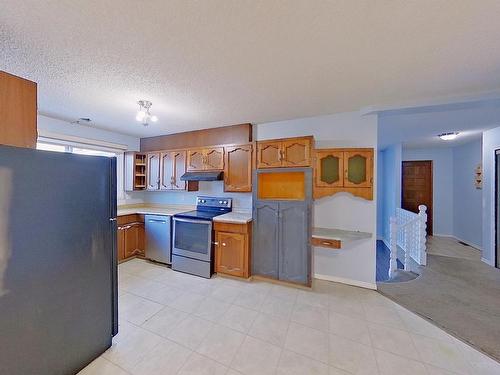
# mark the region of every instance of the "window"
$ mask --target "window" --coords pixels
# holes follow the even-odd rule
[[[41,150],[59,152],[68,152],[68,150],[66,150],[66,146],[62,145],[47,143],[37,142],[36,147],[36,149]]]
[[[84,148],[69,144],[62,144],[43,142],[37,142],[36,149],[41,150],[59,152],[65,152],[83,155],[94,156],[99,156],[112,157],[117,156],[122,153],[120,152],[106,151],[97,149],[89,148]]]

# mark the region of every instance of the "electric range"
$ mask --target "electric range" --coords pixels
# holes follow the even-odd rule
[[[196,210],[175,214],[173,217],[173,238],[172,261],[172,269],[183,272],[207,278],[211,277],[214,268],[213,263],[214,257],[213,218],[232,211],[232,199],[224,197],[216,197],[198,196]]]

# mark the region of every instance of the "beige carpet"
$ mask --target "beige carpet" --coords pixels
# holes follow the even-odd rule
[[[474,248],[462,245],[452,238],[429,238],[428,257],[428,265],[419,269],[420,276],[416,279],[411,281],[398,283],[378,283],[379,292],[412,311],[426,318],[453,335],[472,345],[500,362],[500,270],[489,266],[480,261],[480,252]]]

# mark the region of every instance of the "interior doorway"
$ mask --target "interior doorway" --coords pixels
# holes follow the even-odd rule
[[[432,161],[428,160],[424,161],[402,161],[402,197],[401,204],[403,209],[418,213],[418,206],[422,204],[427,205],[427,234],[432,236],[433,232],[433,168]]]
[[[495,172],[496,170],[495,177],[495,216],[496,222],[495,226],[496,234],[496,247],[495,266],[500,269],[500,150],[496,150],[495,161]]]

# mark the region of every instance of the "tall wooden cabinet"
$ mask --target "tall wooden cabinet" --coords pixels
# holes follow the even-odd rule
[[[295,167],[304,167],[311,166],[311,151],[313,143],[313,139],[312,135],[307,137],[289,138],[257,142],[257,168]]]
[[[253,219],[253,237],[252,274],[300,284],[311,285],[311,249],[309,241],[311,235],[312,179],[312,168],[281,168],[281,169],[256,170],[253,181],[258,185],[254,190]],[[295,181],[292,189],[287,189],[293,172]],[[297,189],[301,190],[301,194],[296,194]],[[265,191],[271,191],[270,195]]]
[[[0,71],[0,144],[29,148],[35,148],[37,140],[37,83]]]
[[[252,192],[252,172],[253,168],[252,159],[252,145],[250,144],[226,147],[225,146],[224,159],[224,191],[229,192]]]
[[[365,199],[373,200],[373,176],[374,150],[369,148],[349,148],[347,149],[319,149],[315,151],[314,198],[319,198],[341,192],[347,192]]]

